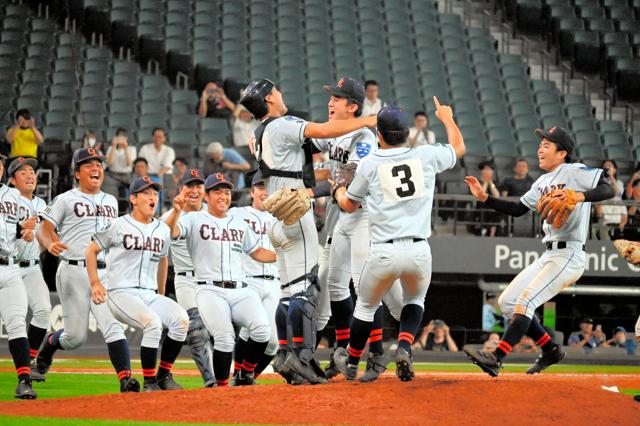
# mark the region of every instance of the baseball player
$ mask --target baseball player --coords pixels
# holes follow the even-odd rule
[[[38,227],[37,236],[39,243],[53,255],[60,258],[56,276],[56,286],[62,307],[64,327],[47,335],[36,360],[36,368],[42,374],[46,374],[52,363],[54,354],[58,349],[71,350],[76,349],[86,341],[89,323],[89,312],[93,314],[107,344],[109,356],[119,378],[121,392],[139,391],[139,384],[131,375],[129,357],[129,351],[122,324],[116,321],[106,305],[97,305],[91,301],[91,289],[86,271],[85,253],[93,234],[106,228],[110,222],[118,217],[118,204],[116,198],[100,190],[104,177],[103,163],[104,157],[92,148],[83,148],[75,152],[73,157],[74,173],[78,186],[57,196],[40,216],[41,222]],[[97,266],[102,280],[106,280],[106,265],[104,261],[104,253],[99,253]]]
[[[271,335],[267,346],[254,371],[256,377],[269,365],[278,349],[278,339],[275,324],[276,309],[279,303],[280,287],[279,273],[277,264],[257,262],[250,255],[243,255],[243,270],[247,274],[246,279],[248,287],[256,291],[264,307],[271,325]],[[242,219],[249,225],[249,231],[254,233],[259,242],[259,247],[272,251],[274,251],[266,231],[275,223],[275,218],[265,210],[263,202],[267,199],[267,193],[261,173],[257,171],[253,176],[251,189],[252,205],[244,207],[230,209],[229,215]],[[242,328],[236,341],[234,355],[234,374],[238,374],[242,369],[244,354],[249,334],[249,330]]]
[[[218,386],[227,385],[232,359],[235,336],[233,324],[246,328],[249,332],[242,369],[234,381],[236,385],[255,385],[254,371],[268,344],[271,334],[271,325],[258,294],[247,286],[243,265],[242,254],[246,253],[259,262],[272,263],[276,261],[275,253],[260,246],[260,241],[245,221],[228,213],[231,202],[231,190],[235,187],[220,172],[207,177],[205,184],[207,211],[192,212],[179,217],[186,203],[186,189],[174,198],[173,209],[166,221],[170,228],[172,238],[186,237],[187,246],[192,258],[197,287],[196,294],[196,303],[204,323],[214,340],[213,367]]]
[[[333,194],[342,209],[348,212],[356,212],[365,200],[371,216],[377,219],[370,222],[370,244],[369,253],[360,278],[359,293],[353,317],[348,351],[341,347],[337,348],[334,357],[336,366],[348,380],[354,380],[357,375],[359,359],[363,354],[375,315],[383,295],[391,289],[396,279],[400,279],[402,286],[403,307],[401,313],[398,346],[395,357],[396,375],[403,381],[413,380],[414,374],[411,355],[411,347],[424,311],[424,301],[431,279],[431,253],[427,240],[431,231],[430,223],[436,174],[455,166],[456,160],[464,154],[465,148],[462,136],[453,118],[451,107],[441,106],[435,97],[436,115],[446,128],[449,145],[434,144],[412,148],[406,145],[411,120],[405,110],[397,106],[386,106],[377,114],[378,136],[381,148],[360,163],[353,180],[347,189],[337,183]]]
[[[35,366],[35,359],[49,326],[51,310],[51,305],[48,287],[44,279],[40,265],[40,259],[41,248],[35,237],[35,231],[28,230],[31,240],[17,239],[16,243],[18,264],[20,268],[22,280],[26,288],[30,308],[32,312],[32,318],[28,328],[28,337],[30,349],[31,365],[31,379],[35,381],[44,381],[45,377],[39,373]],[[18,209],[18,216],[20,223],[31,218],[37,221],[38,216],[46,207],[45,201],[34,195],[37,179],[35,171],[38,165],[37,160],[30,158],[18,157],[11,162],[8,168],[9,181],[20,193],[20,203]]]
[[[186,344],[190,347],[192,357],[197,366],[204,381],[204,387],[215,387],[216,381],[213,373],[212,354],[209,334],[204,325],[196,305],[195,296],[197,285],[194,279],[194,270],[192,260],[187,248],[186,239],[182,237],[177,239],[172,239],[170,245],[170,252],[174,270],[174,282],[177,301],[187,312],[189,316],[189,329],[187,335]],[[189,212],[206,210],[206,206],[203,202],[204,192],[204,177],[199,169],[187,169],[181,179],[182,188],[186,190],[185,195],[186,202],[181,215]],[[172,211],[168,211],[161,218],[162,222],[167,220]]]
[[[614,191],[603,177],[603,170],[589,167],[579,163],[571,163],[574,149],[574,141],[568,131],[560,127],[554,127],[546,131],[538,129],[536,133],[541,139],[538,151],[539,167],[547,173],[538,178],[527,193],[522,196],[519,202],[512,202],[488,195],[475,177],[466,176],[465,180],[474,196],[488,206],[500,212],[514,216],[521,216],[530,210],[537,210],[539,205],[547,206],[545,196],[556,190],[551,201],[563,203],[567,199],[574,209],[573,213],[555,213],[545,217],[547,212],[543,209],[542,215],[546,220],[543,224],[545,253],[515,277],[499,298],[499,305],[504,315],[511,320],[495,352],[478,351],[468,346],[463,349],[468,357],[484,371],[493,377],[498,375],[504,359],[525,334],[532,338],[544,351],[526,373],[535,374],[562,360],[566,355],[551,339],[534,315],[535,310],[581,277],[585,267],[585,243],[588,233],[592,202],[602,201],[614,197]]]
[[[369,219],[365,203],[354,213],[339,213],[333,224],[328,260],[327,285],[330,298],[330,306],[336,329],[336,342],[338,347],[346,347],[350,337],[350,326],[353,310],[353,302],[349,288],[349,283],[352,279],[357,295],[359,281],[369,248]],[[313,139],[313,143],[319,151],[328,151],[333,179],[347,185],[351,182],[355,169],[360,161],[378,149],[378,143],[374,133],[367,127],[333,139]],[[356,80],[348,77],[339,80],[335,86],[323,86],[331,95],[328,105],[328,120],[339,120],[350,119],[360,116],[365,95],[363,86]],[[381,305],[375,315],[370,337],[366,373],[359,379],[366,382],[375,380],[386,368],[382,343],[383,309]],[[402,307],[400,282],[397,282],[383,299],[390,308],[395,317],[399,320]],[[329,364],[325,372],[328,379],[339,374],[331,355]],[[337,214],[340,209],[333,209]]]
[[[20,192],[0,182],[0,317],[4,323],[8,337],[8,344],[18,378],[18,383],[14,395],[18,399],[34,399],[38,396],[32,388],[32,381],[30,377],[30,354],[26,323],[28,304],[28,296],[21,278],[21,269],[16,258],[16,240],[18,235],[28,240],[33,238],[32,232],[35,228],[35,220],[31,220],[18,225],[18,207],[20,203]],[[4,172],[4,165],[0,160],[0,177]]]
[[[269,195],[287,194],[301,198],[300,202],[306,209],[301,217],[297,208],[294,216],[284,217],[288,209],[281,210],[278,203],[270,204],[272,212],[279,211],[278,220],[271,229],[269,236],[279,260],[282,296],[278,312],[287,312],[287,316],[277,315],[276,320],[279,329],[286,328],[286,318],[290,324],[293,349],[287,353],[285,363],[293,370],[311,383],[327,383],[314,357],[317,311],[319,293],[317,272],[318,268],[318,236],[315,227],[313,213],[309,206],[308,195],[304,189],[314,186],[312,155],[312,143],[307,143],[307,138],[331,138],[340,136],[364,127],[375,126],[375,117],[331,121],[326,123],[311,123],[296,117],[286,115],[287,109],[280,92],[270,80],[256,79],[246,87],[241,96],[240,102],[262,123],[255,131],[255,152]],[[283,360],[281,356],[276,358],[275,366]]]
[[[116,319],[132,327],[141,329],[143,333],[140,355],[144,380],[143,391],[175,390],[183,388],[173,380],[171,369],[186,339],[189,322],[188,313],[174,301],[164,296],[167,274],[170,231],[165,223],[153,218],[157,205],[161,186],[146,176],[135,178],[128,189],[132,212],[113,221],[104,229],[94,233],[86,253],[86,262],[91,288],[91,297],[94,304],[99,305],[105,302]],[[108,250],[107,263],[108,291],[102,283],[97,266],[98,253]],[[162,345],[160,365],[156,374],[156,362],[164,325],[169,330]]]

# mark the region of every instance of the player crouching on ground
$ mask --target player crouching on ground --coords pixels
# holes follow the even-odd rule
[[[484,371],[493,377],[498,375],[504,359],[525,334],[532,338],[544,351],[526,373],[531,374],[538,373],[563,359],[566,355],[549,337],[534,314],[535,310],[551,299],[563,289],[575,283],[584,273],[586,256],[584,251],[591,212],[591,203],[605,200],[614,197],[613,189],[605,179],[602,169],[591,168],[579,163],[571,163],[574,147],[573,137],[562,127],[554,127],[547,131],[537,129],[536,133],[541,139],[538,151],[539,167],[547,173],[539,177],[528,192],[522,196],[519,202],[508,201],[488,195],[475,177],[467,176],[465,180],[475,198],[499,212],[519,217],[531,210],[540,212],[543,222],[545,253],[516,276],[503,292],[499,300],[500,307],[504,315],[510,318],[510,323],[495,352],[478,351],[468,346],[463,349],[468,357]]]
[[[140,355],[144,380],[144,391],[174,390],[183,388],[172,379],[171,368],[181,349],[186,338],[189,320],[188,313],[175,302],[164,296],[168,265],[168,255],[170,240],[170,229],[165,223],[153,218],[158,202],[158,193],[162,187],[147,176],[136,178],[130,185],[130,202],[133,207],[132,212],[113,221],[107,229],[94,233],[86,254],[86,264],[92,290],[92,300],[96,305],[106,302],[116,319],[132,327],[141,329],[143,333]],[[107,251],[108,290],[101,284],[97,267],[97,254],[103,250]],[[156,375],[157,354],[164,326],[169,330],[162,346],[160,366]]]
[[[235,337],[234,324],[250,331],[245,347],[242,369],[234,381],[235,385],[255,385],[254,371],[268,344],[271,334],[271,324],[258,294],[247,286],[242,257],[245,253],[258,262],[273,263],[277,260],[274,252],[260,247],[260,241],[244,220],[228,213],[234,185],[219,172],[206,178],[205,184],[207,211],[199,211],[180,216],[186,202],[184,191],[174,199],[173,209],[166,222],[171,229],[171,238],[186,237],[187,245],[193,261],[196,285],[196,304],[206,328],[214,339],[213,367],[218,386],[227,385],[231,366]]]
[[[351,324],[348,351],[341,347],[335,351],[334,360],[337,368],[349,381],[357,377],[358,364],[368,340],[376,311],[384,295],[391,290],[395,280],[401,279],[403,307],[401,312],[397,351],[395,356],[396,374],[402,381],[412,380],[415,375],[412,364],[411,347],[424,311],[424,301],[431,279],[432,265],[431,252],[427,240],[431,232],[431,212],[435,186],[436,174],[455,166],[456,162],[465,152],[464,140],[453,118],[451,107],[439,105],[435,96],[436,115],[446,128],[449,145],[438,144],[421,146],[414,148],[407,146],[410,123],[409,117],[405,110],[397,106],[384,107],[377,115],[378,138],[381,148],[360,162],[353,180],[348,188],[337,184],[334,189],[334,197],[343,210],[349,212],[357,211],[361,204],[367,202],[370,217],[376,219],[369,222],[369,234],[371,245],[360,279],[359,294]]]

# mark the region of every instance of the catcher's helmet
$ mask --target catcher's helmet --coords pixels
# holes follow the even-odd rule
[[[268,114],[268,108],[264,98],[270,94],[275,85],[273,82],[267,79],[256,79],[249,84],[243,91],[241,95],[240,102],[257,120]]]

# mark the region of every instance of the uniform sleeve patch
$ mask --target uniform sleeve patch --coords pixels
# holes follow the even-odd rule
[[[358,142],[357,144],[356,142],[356,150],[358,157],[362,159],[363,158],[369,154],[371,150],[371,145],[367,143]]]
[[[289,115],[288,115],[284,117],[285,120],[290,121],[295,121],[299,123],[303,123],[305,121],[297,117]]]

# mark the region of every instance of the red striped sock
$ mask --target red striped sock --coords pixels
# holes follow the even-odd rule
[[[228,384],[228,379],[223,379],[225,380],[217,380],[217,385],[221,387],[223,386],[227,386]]]
[[[380,341],[382,340],[382,329],[375,329],[371,331],[370,336],[368,340],[369,343]]]
[[[131,375],[131,371],[129,370],[123,370],[117,373],[117,375],[119,380],[130,377]]]
[[[149,378],[155,378],[156,374],[156,370],[154,369],[143,369],[142,371],[144,379],[146,380]]]
[[[536,344],[541,347],[543,351],[547,351],[553,348],[555,345],[550,336],[547,332],[541,338],[536,341]]]
[[[19,380],[25,380],[30,378],[31,370],[29,366],[24,366],[16,369],[16,372]]]
[[[242,370],[246,371],[246,372],[250,373],[254,372],[255,368],[256,368],[257,364],[253,364],[245,360],[242,365]]]
[[[38,350],[36,349],[30,349],[30,357],[32,360],[36,358],[37,358],[38,352]]]
[[[496,349],[496,353],[498,356],[499,360],[501,360],[505,357],[511,352],[513,348],[512,347],[509,343],[504,340],[500,340],[498,344]]]
[[[364,348],[362,349],[356,349],[350,346],[348,346],[347,351],[349,356],[347,362],[348,364],[353,365],[358,365],[360,359],[364,353]]]

